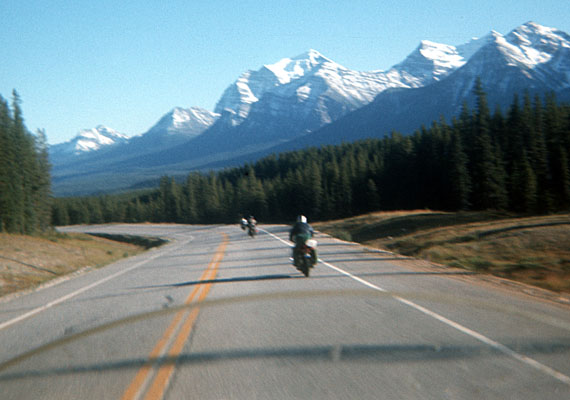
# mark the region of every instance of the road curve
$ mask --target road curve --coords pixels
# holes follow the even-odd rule
[[[145,253],[14,298],[0,300],[0,398],[5,399],[454,399],[570,399],[570,308],[484,285],[461,272],[407,268],[395,262],[393,254],[366,250],[361,246],[317,234],[320,261],[307,279],[289,264],[288,227],[275,225],[261,226],[260,234],[252,240],[238,226],[136,225],[69,226],[65,231],[146,235],[168,238],[170,243]]]

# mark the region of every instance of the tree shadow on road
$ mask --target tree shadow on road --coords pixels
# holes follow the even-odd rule
[[[481,345],[443,345],[423,343],[397,344],[372,344],[347,343],[343,344],[304,346],[240,348],[226,350],[185,353],[178,357],[136,358],[88,364],[82,364],[14,372],[0,374],[0,382],[7,382],[28,379],[122,370],[137,369],[149,364],[168,365],[198,365],[202,363],[224,362],[239,360],[254,360],[275,359],[288,360],[295,363],[305,363],[318,362],[337,363],[348,362],[392,364],[399,363],[430,363],[448,360],[467,360],[481,358],[501,358],[506,356],[490,346]],[[523,344],[520,343],[512,348],[519,352],[530,355],[541,355],[570,353],[570,343],[567,338],[560,338],[552,341],[528,340]]]

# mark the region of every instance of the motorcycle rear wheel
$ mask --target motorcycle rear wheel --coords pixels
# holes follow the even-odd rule
[[[304,257],[303,258],[301,264],[301,272],[307,277],[309,277],[310,273],[310,268],[312,267],[311,260],[310,258]]]

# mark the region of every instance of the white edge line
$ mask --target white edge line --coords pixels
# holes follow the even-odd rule
[[[570,386],[570,377],[543,364],[531,358],[518,353],[508,347],[464,326],[426,308],[399,296],[391,296],[401,303],[413,308],[475,339],[495,349],[544,373]],[[387,293],[388,291],[363,279],[356,276],[323,260],[319,258],[320,262],[330,268],[349,277],[358,282],[372,289],[382,292]],[[262,230],[266,233],[290,247],[292,245],[266,230]]]

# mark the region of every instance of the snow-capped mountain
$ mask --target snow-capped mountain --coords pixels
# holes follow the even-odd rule
[[[548,91],[560,92],[570,87],[570,36],[562,31],[542,26],[533,22],[529,22],[504,35],[493,31],[483,39],[483,45],[469,58],[469,62],[449,78],[445,86],[449,92],[448,103],[454,105],[453,113],[459,108],[463,100],[471,96],[474,83],[477,77],[481,80],[491,102],[497,105],[506,106],[510,104],[514,93],[522,94],[526,91],[537,93],[544,93]]]
[[[121,160],[139,157],[180,144],[198,136],[210,127],[219,116],[214,113],[198,107],[192,107],[188,109],[176,107],[165,115],[143,135],[129,137],[107,127],[101,125],[93,129],[84,129],[73,139],[67,142],[49,147],[49,152],[55,175],[61,170],[60,166],[66,168],[73,163],[72,171],[78,168],[77,163],[83,163],[83,168],[102,167],[106,163],[114,163]]]
[[[54,154],[67,155],[79,155],[99,150],[103,148],[127,142],[129,138],[127,135],[120,133],[113,129],[99,124],[96,128],[90,129],[83,129],[71,140],[51,147],[50,151]]]
[[[145,133],[145,136],[155,136],[168,137],[179,136],[186,139],[190,139],[197,136],[203,132],[215,122],[219,115],[199,107],[192,107],[187,109],[176,107],[166,114],[152,127]]]
[[[256,71],[247,71],[226,89],[216,106],[216,113],[221,114],[223,118],[230,119],[233,126],[239,125],[249,117],[250,113],[267,114],[277,117],[300,119],[308,125],[309,131],[331,122],[351,111],[370,103],[376,95],[389,88],[405,88],[422,86],[437,80],[439,76],[463,64],[462,58],[452,47],[424,41],[420,47],[405,61],[386,72],[382,71],[362,72],[351,70],[332,61],[314,49],[293,58],[285,58],[273,64],[267,65]],[[436,58],[447,52],[446,59]]]
[[[109,190],[114,174],[121,173],[122,181],[131,183],[167,174],[184,174],[193,169],[204,169],[239,164],[267,154],[306,146],[382,136],[393,130],[408,133],[443,116],[449,119],[458,114],[463,102],[473,103],[473,84],[479,77],[487,94],[490,107],[511,105],[513,94],[527,90],[534,95],[553,91],[563,100],[570,100],[570,37],[562,31],[529,22],[504,35],[493,31],[483,37],[456,47],[425,40],[404,60],[386,71],[359,72],[342,66],[314,50],[245,72],[223,92],[213,113],[195,108],[188,109],[174,108],[143,135],[134,137],[122,146],[106,147],[108,151],[92,151],[71,166],[67,159],[60,169],[54,161],[54,192],[64,185],[72,191],[74,181],[92,179],[91,189]]]
[[[533,22],[529,22],[504,35],[493,31],[484,37],[457,48],[457,54],[462,54],[466,62],[434,83],[415,88],[379,94],[372,103],[329,125],[295,146],[297,148],[311,144],[335,143],[367,137],[382,136],[394,130],[404,133],[411,133],[423,124],[427,125],[443,116],[449,121],[459,114],[464,103],[474,107],[475,97],[473,90],[476,80],[480,79],[491,110],[498,106],[504,111],[511,105],[515,94],[523,95],[526,91],[533,97],[537,95],[542,96],[546,93],[555,93],[560,101],[570,101],[570,36],[558,30],[544,27]]]
[[[529,22],[514,30],[504,38],[497,34],[496,39],[497,44],[506,59],[515,66],[526,67],[530,69],[547,66],[553,61],[555,62],[560,61],[559,52],[567,56],[570,49],[570,36],[559,30],[542,26],[533,22]],[[567,58],[564,67],[566,74],[568,71],[568,62]],[[568,79],[563,83],[568,86]],[[557,68],[562,65],[556,65]]]
[[[388,76],[393,80],[397,80],[406,84],[406,87],[421,87],[434,81],[438,81],[446,77],[447,75],[465,64],[467,60],[461,52],[453,46],[423,40],[417,48],[401,63],[390,69]]]
[[[420,88],[445,79],[453,73],[465,66],[474,77],[492,72],[496,68],[489,68],[493,60],[501,66],[513,67],[543,83],[542,75],[556,91],[568,84],[568,45],[569,41],[566,33],[534,23],[528,22],[505,36],[493,31],[482,38],[473,40],[457,47],[425,40],[403,61],[387,71],[360,72],[346,69],[313,49],[294,58],[286,58],[255,71],[247,71],[228,87],[218,102],[215,112],[232,121],[230,125],[237,126],[256,114],[286,118],[288,122],[296,120],[305,126],[305,133],[332,122],[344,115],[369,103],[380,93],[393,88]],[[503,81],[502,86],[509,86]]]

